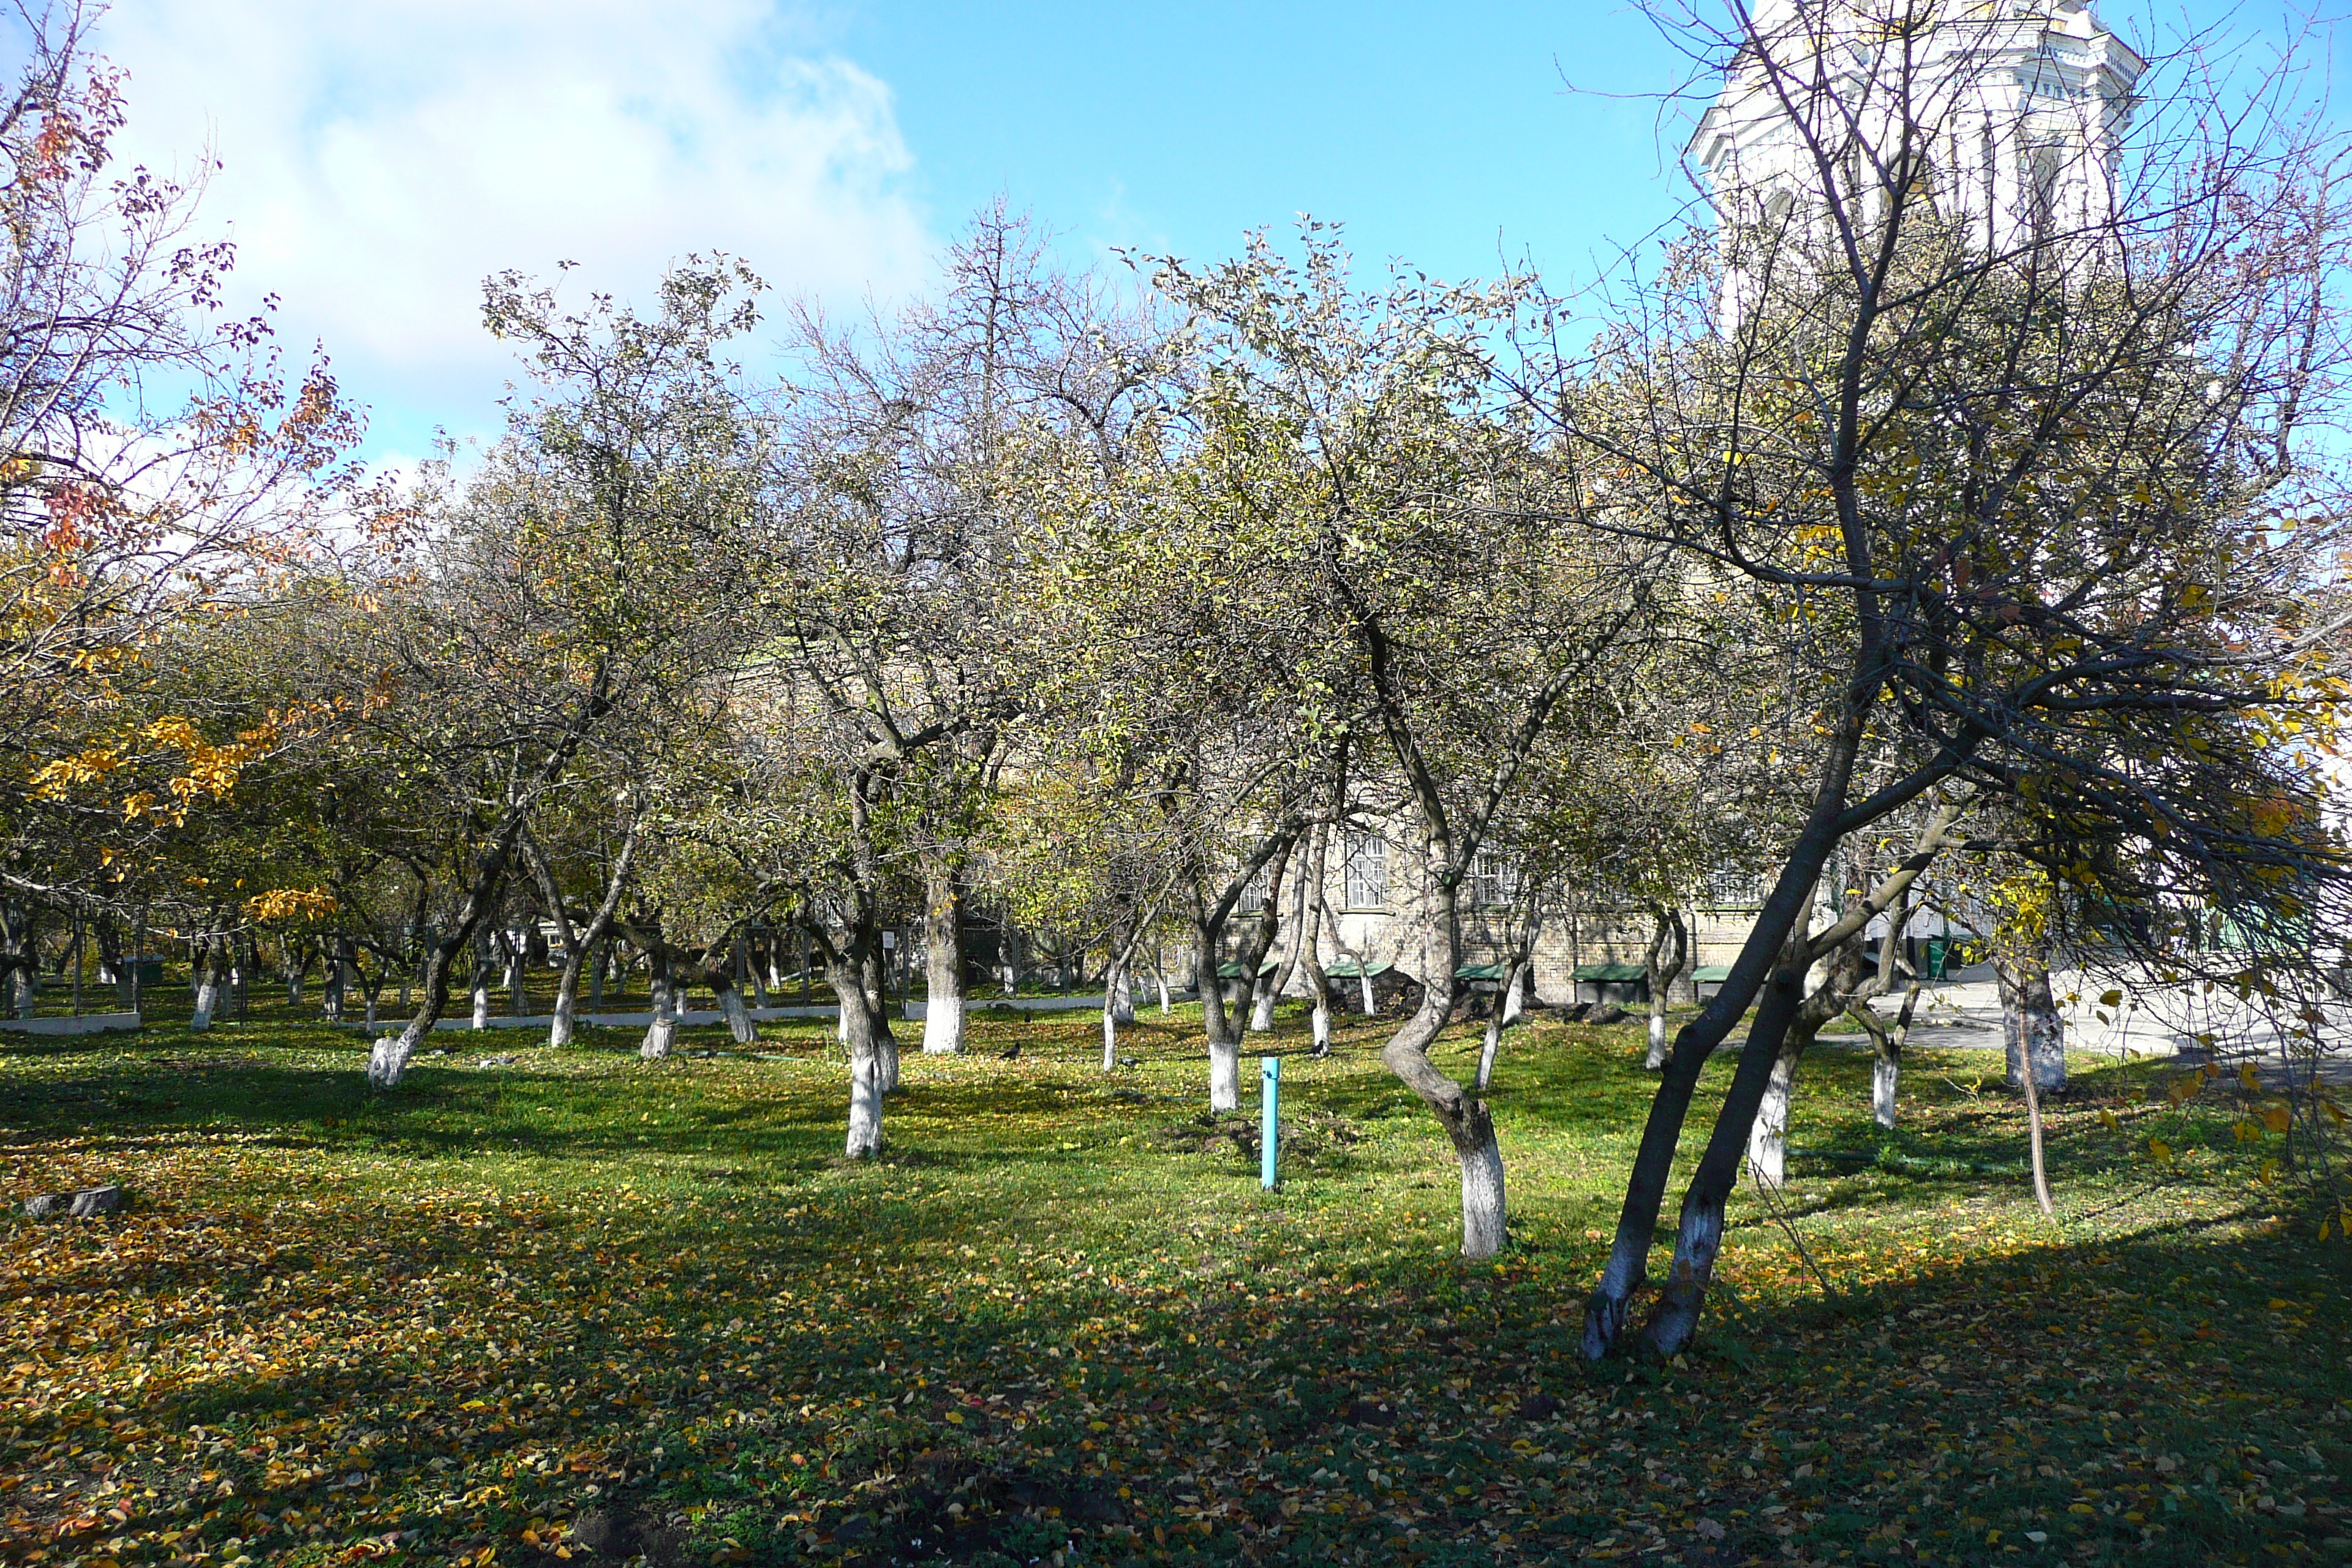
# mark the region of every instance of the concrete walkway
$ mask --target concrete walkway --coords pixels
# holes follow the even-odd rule
[[[2352,1039],[2352,1003],[2334,1002],[2324,1006],[2320,1039],[2324,1048],[2314,1065],[2306,1042],[2291,1032],[2305,1026],[2286,1008],[2256,996],[2243,1002],[2228,990],[2087,976],[2081,971],[2053,971],[2052,978],[2070,1050],[2108,1055],[2122,1058],[2156,1058],[2187,1063],[2210,1059],[2254,1062],[2264,1077],[2283,1081],[2290,1072],[2299,1080],[2315,1066],[2321,1082],[2352,1085],[2352,1056],[2342,1046]],[[2006,1049],[1998,989],[1990,965],[1978,965],[1923,989],[1908,1044],[1947,1049]],[[1822,1037],[1822,1041],[1866,1046],[1866,1036],[1850,1033]],[[1878,1000],[1881,1016],[1892,1018],[1899,995]],[[2100,998],[2114,990],[2123,993],[2119,1005],[2105,1006]]]

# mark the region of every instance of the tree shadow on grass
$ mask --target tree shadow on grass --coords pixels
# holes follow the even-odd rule
[[[651,1516],[734,1497],[764,1531],[789,1512],[828,1556],[878,1563],[973,1537],[965,1518],[1044,1517],[1013,1481],[1064,1508],[1064,1523],[1114,1552],[1174,1540],[1213,1560],[1308,1561],[1345,1552],[1537,1560],[1633,1536],[1697,1562],[1851,1552],[1866,1561],[1982,1560],[2035,1531],[2074,1561],[2193,1563],[2272,1546],[2327,1555],[2342,1518],[2320,1512],[2352,1451],[2329,1415],[2352,1387],[2326,1344],[2346,1302],[2343,1260],[2243,1226],[2178,1227],[1931,1268],[1826,1304],[1804,1291],[1721,1303],[1685,1364],[1581,1363],[1572,1352],[1574,1300],[1599,1254],[1474,1270],[1424,1257],[1323,1276],[1280,1254],[1241,1280],[1140,1283],[1118,1254],[1015,1278],[963,1252],[988,1194],[880,1205],[846,1192],[814,1201],[788,1225],[748,1212],[717,1230],[708,1211],[656,1215],[625,1240],[578,1232],[578,1218],[436,1234],[420,1218],[337,1271],[333,1215],[296,1216],[280,1240],[313,1265],[279,1268],[264,1335],[335,1301],[420,1331],[394,1362],[184,1373],[142,1390],[90,1389],[124,1407],[113,1419],[171,1434],[196,1423],[229,1439],[204,1461],[249,1492],[266,1480],[260,1434],[340,1411],[375,1411],[367,1509],[414,1488],[452,1497],[530,1450],[591,1453],[605,1504]],[[520,1520],[576,1511],[582,1477],[525,1465],[503,1480]],[[97,1256],[79,1289],[190,1295],[219,1278],[131,1273]],[[273,1486],[270,1505],[332,1510],[330,1470]],[[488,1309],[454,1317],[417,1303],[464,1300],[467,1279],[509,1280]],[[46,1447],[87,1432],[54,1410],[28,1423],[25,1441]],[[1079,1493],[1118,1500],[1079,1518]]]

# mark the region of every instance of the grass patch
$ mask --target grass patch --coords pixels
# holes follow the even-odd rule
[[[2160,1068],[2086,1061],[2050,1119],[2061,1224],[2041,1222],[2022,1177],[2023,1119],[1987,1055],[1914,1053],[1895,1137],[1870,1126],[1865,1058],[1825,1049],[1807,1060],[1784,1211],[1832,1284],[1825,1298],[1774,1220],[1744,1195],[1733,1211],[1717,1312],[1678,1364],[1583,1366],[1573,1345],[1649,1095],[1639,1026],[1534,1026],[1512,1037],[1496,1077],[1515,1239],[1497,1264],[1457,1262],[1457,1182],[1435,1125],[1377,1063],[1378,1033],[1356,1022],[1319,1060],[1288,1016],[1275,1037],[1295,1152],[1277,1194],[1257,1188],[1254,1118],[1209,1121],[1192,1017],[1146,1013],[1122,1048],[1140,1065],[1105,1077],[1093,1016],[974,1015],[969,1056],[906,1059],[879,1163],[843,1162],[844,1068],[823,1025],[768,1026],[754,1055],[711,1029],[682,1032],[683,1058],[646,1065],[623,1030],[557,1054],[514,1032],[440,1037],[396,1093],[364,1090],[362,1041],[258,999],[243,1027],[0,1043],[0,1151],[11,1198],[111,1179],[131,1190],[125,1215],[92,1222],[0,1221],[0,1555],[28,1563],[618,1562],[1002,1563],[1941,1562],[2342,1561],[2348,1423],[2345,1252],[2273,1208],[2223,1105],[2150,1100]],[[1463,1030],[1439,1054],[1466,1073],[1477,1039]],[[1710,1067],[1690,1143],[1729,1070]]]

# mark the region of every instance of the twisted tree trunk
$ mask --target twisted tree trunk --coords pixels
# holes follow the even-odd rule
[[[399,1037],[383,1037],[373,1044],[367,1071],[371,1085],[381,1089],[395,1087],[404,1076],[405,1067],[445,1011],[447,1003],[450,968],[456,957],[472,944],[478,927],[501,890],[521,820],[520,810],[510,809],[509,818],[485,848],[454,928],[428,950],[423,980],[424,1000]]]

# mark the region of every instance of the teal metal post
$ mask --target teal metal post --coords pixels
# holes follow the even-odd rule
[[[1277,1157],[1280,1058],[1267,1057],[1261,1059],[1262,1079],[1261,1182],[1264,1189],[1274,1190],[1277,1182]]]

